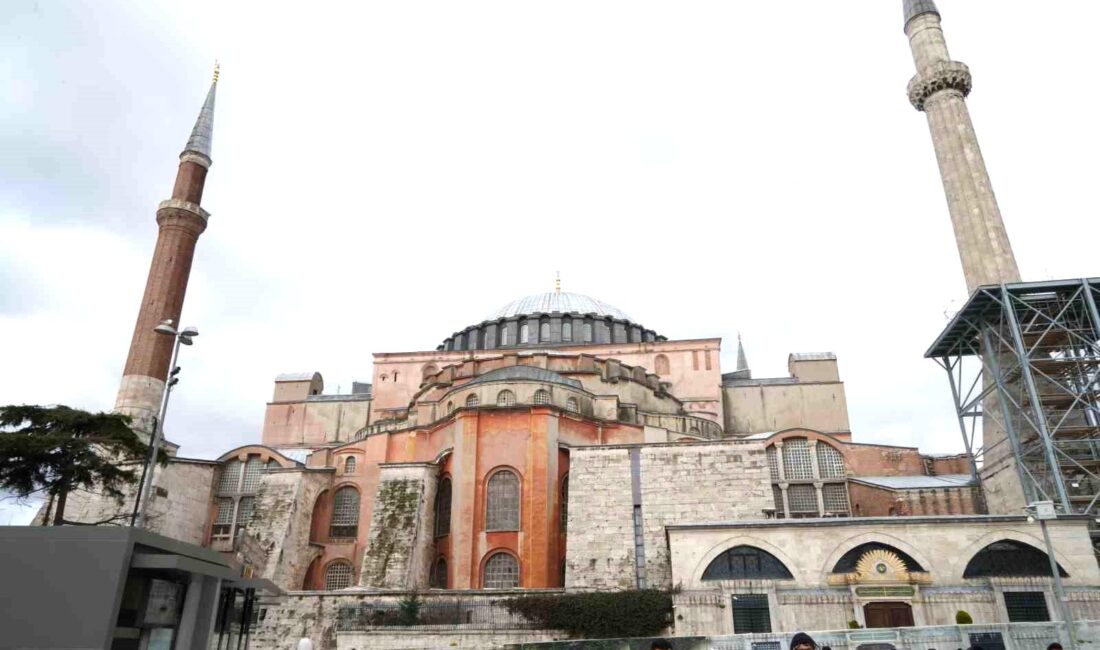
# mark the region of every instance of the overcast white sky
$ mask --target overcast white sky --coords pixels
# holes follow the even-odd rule
[[[182,381],[173,398],[167,433],[188,456],[208,457],[259,437],[264,406],[278,372],[319,370],[330,392],[371,377],[371,352],[432,349],[446,336],[520,295],[549,290],[560,268],[564,288],[608,301],[670,338],[724,337],[723,367],[732,369],[739,330],[756,376],[784,376],[788,352],[830,350],[839,355],[855,439],[955,452],[961,446],[942,370],[921,355],[966,294],[926,122],[907,102],[904,89],[913,71],[897,0],[837,2],[423,1],[336,3],[5,0],[0,12],[0,403],[61,403],[101,411],[112,407],[156,237],[155,208],[171,192],[177,161],[206,91],[214,58],[221,60],[212,167],[203,204],[214,216],[199,245],[182,320],[203,333],[182,358]],[[1027,280],[1096,275],[1096,164],[1100,3],[1092,1],[939,0],[952,53],[975,72],[975,89],[969,103],[1021,269]],[[0,524],[27,518],[0,508]]]

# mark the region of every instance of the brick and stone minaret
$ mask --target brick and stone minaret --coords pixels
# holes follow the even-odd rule
[[[903,0],[905,26],[917,72],[907,87],[909,98],[914,107],[927,115],[966,281],[969,293],[982,285],[1019,281],[1019,273],[965,100],[971,89],[971,74],[965,64],[951,60],[941,26],[941,17],[933,0]]]
[[[154,332],[154,327],[168,319],[178,328],[196,244],[199,236],[207,226],[209,213],[200,206],[206,176],[211,164],[211,146],[216,88],[218,73],[216,69],[213,81],[186,146],[181,155],[172,197],[160,203],[156,215],[159,231],[151,266],[114,410],[133,416],[133,429],[146,435],[152,432],[169,368],[173,338]]]

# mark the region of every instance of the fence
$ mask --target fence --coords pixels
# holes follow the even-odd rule
[[[341,606],[338,611],[337,630],[342,632],[361,631],[389,627],[484,630],[521,630],[538,629],[538,625],[520,614],[509,611],[501,599],[456,598],[447,600],[419,600],[415,606],[408,601],[367,601]]]
[[[985,650],[1024,650],[1045,649],[1049,643],[1059,642],[1065,645],[1068,641],[1068,630],[1062,622],[1046,623],[1019,623],[986,625],[942,626],[824,631],[812,631],[808,632],[820,646],[829,646],[834,650],[953,650],[979,645]],[[715,650],[784,650],[789,647],[790,633],[777,634],[747,634],[711,637],[710,647]],[[1094,622],[1082,622],[1077,624],[1078,638],[1095,640],[1097,630]]]

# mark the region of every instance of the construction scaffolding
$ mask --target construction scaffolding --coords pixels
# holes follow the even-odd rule
[[[1100,278],[984,286],[978,288],[926,353],[947,371],[961,431],[975,480],[1013,465],[1023,491],[1024,506],[1035,501],[1053,501],[1062,513],[1095,515],[1100,501],[1100,320],[1096,306],[1100,299]]]

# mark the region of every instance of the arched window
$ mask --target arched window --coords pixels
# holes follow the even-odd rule
[[[425,365],[422,369],[422,379],[426,379],[431,376],[437,373],[438,369],[436,365],[430,363]]]
[[[780,481],[779,465],[778,460],[778,449],[773,445],[767,448],[766,451],[770,474],[771,481],[776,482]]]
[[[497,552],[487,560],[484,567],[483,584],[483,589],[512,589],[519,587],[519,568],[516,559],[511,555],[505,552]]]
[[[963,578],[997,577],[1048,577],[1051,573],[1050,562],[1046,553],[1030,545],[1013,540],[1001,540],[983,547],[968,563],[963,574]],[[1059,572],[1062,577],[1069,577],[1067,572],[1059,564]]]
[[[560,530],[563,534],[567,532],[568,514],[568,474],[562,478],[561,485],[561,496],[560,519]]]
[[[654,365],[656,374],[663,376],[670,374],[670,366],[668,357],[663,354],[658,354],[655,358]]]
[[[573,413],[579,413],[579,404],[577,399],[573,397],[569,397],[566,401],[566,410]]]
[[[359,518],[359,493],[354,487],[346,486],[336,491],[333,501],[333,510],[330,522],[330,529],[329,534],[330,538],[356,538]]]
[[[356,460],[354,456],[347,456],[344,462],[344,474],[353,474],[356,469]]]
[[[509,330],[507,324],[502,323],[499,327],[500,337],[500,346],[505,346],[509,345]]]
[[[232,460],[224,464],[221,476],[219,480],[217,492],[220,494],[229,494],[236,493],[238,490],[242,466],[242,463],[238,460]]]
[[[783,441],[783,461],[786,480],[813,479],[813,470],[808,442],[807,438],[790,438]]]
[[[509,407],[515,405],[516,401],[515,394],[509,390],[501,390],[497,396],[497,406]]]
[[[540,325],[539,334],[539,338],[541,342],[546,342],[550,340],[550,324],[547,322],[542,322]]]
[[[449,535],[451,520],[452,494],[452,483],[451,479],[446,477],[441,480],[436,494],[435,505],[435,529],[434,534],[436,538]]]
[[[258,456],[254,455],[249,457],[244,467],[243,477],[240,490],[243,493],[254,493],[259,486],[264,467],[262,459]]]
[[[527,322],[523,322],[520,327],[519,339],[518,343],[522,345],[528,343],[529,339],[529,326]]]
[[[465,403],[467,408],[474,408],[479,406],[479,398],[477,394],[470,394],[466,399]]]
[[[464,350],[464,334],[457,334],[454,340],[454,350]]]
[[[566,321],[562,323],[562,341],[572,341],[572,321]]]
[[[540,389],[535,392],[533,399],[533,403],[537,405],[547,405],[551,403],[551,396],[549,392],[542,389]]]
[[[583,342],[589,343],[593,341],[593,326],[591,322],[586,322],[583,326]]]
[[[880,550],[887,551],[896,555],[900,558],[909,572],[924,572],[923,567],[914,559],[904,552],[892,546],[878,542],[868,542],[852,548],[841,557],[833,568],[832,573],[846,574],[855,572],[858,563],[868,552]]]
[[[486,531],[510,531],[519,530],[520,516],[519,510],[520,502],[520,489],[518,476],[510,470],[501,470],[492,475],[487,484],[486,511]]]
[[[835,448],[827,444],[819,443],[816,448],[819,471],[820,478],[843,478],[846,473],[844,460],[842,454]]]
[[[448,589],[448,570],[446,558],[440,556],[433,565],[429,584],[430,588],[443,589]]]
[[[702,580],[735,580],[758,579],[789,580],[794,578],[783,563],[773,555],[757,547],[741,545],[727,550],[713,560],[704,571]]]
[[[348,562],[342,560],[338,560],[329,564],[325,572],[325,581],[324,588],[327,590],[337,590],[347,588],[351,586],[352,578],[352,565]]]
[[[455,408],[454,403],[453,401],[448,401],[446,407],[446,412],[449,414],[453,412]]]

